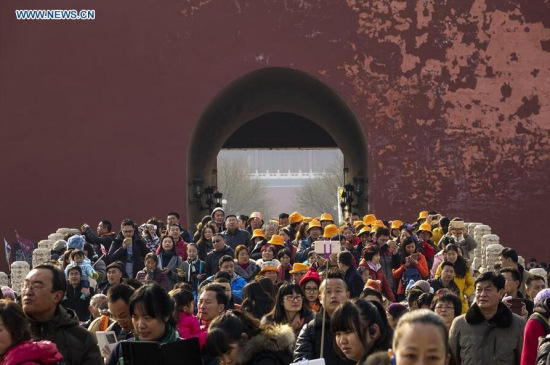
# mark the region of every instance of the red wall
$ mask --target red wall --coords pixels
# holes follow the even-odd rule
[[[116,223],[128,216],[140,221],[152,215],[163,217],[169,209],[186,210],[185,162],[188,139],[205,106],[228,83],[256,69],[273,66],[286,67],[308,72],[336,90],[350,105],[363,126],[368,142],[371,211],[384,218],[413,219],[420,210],[432,208],[491,225],[504,244],[516,247],[526,257],[550,258],[541,238],[550,233],[545,215],[550,197],[546,184],[550,177],[549,156],[550,104],[550,44],[549,4],[539,0],[517,2],[458,0],[439,2],[393,2],[393,9],[381,1],[314,2],[298,1],[120,1],[112,2],[53,0],[1,1],[0,5],[0,157],[0,233],[12,240],[15,227],[23,235],[39,241],[60,226],[79,226],[83,221],[92,224],[105,217]],[[13,11],[16,7],[32,9],[96,9],[96,21],[16,21]]]

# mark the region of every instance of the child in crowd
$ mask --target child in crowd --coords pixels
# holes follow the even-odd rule
[[[194,298],[192,293],[186,290],[178,289],[171,295],[175,303],[177,319],[177,329],[180,336],[183,339],[198,337],[200,332],[200,325],[198,319],[193,315],[194,311]]]
[[[73,262],[81,268],[82,274],[80,284],[82,286],[80,299],[85,301],[88,295],[89,297],[90,278],[95,279],[99,278],[99,274],[92,268],[90,260],[84,256],[84,251],[76,249],[70,253],[71,263]],[[67,267],[65,270],[65,275],[68,277]]]

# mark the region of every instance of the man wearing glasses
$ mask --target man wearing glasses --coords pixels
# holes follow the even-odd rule
[[[225,242],[223,235],[218,233],[212,237],[213,249],[207,256],[205,261],[206,265],[206,270],[207,276],[211,276],[216,274],[220,270],[219,262],[222,257],[228,254],[230,257],[234,257],[234,252]]]
[[[149,252],[144,241],[139,236],[136,232],[135,225],[133,221],[129,219],[124,219],[121,224],[121,230],[114,241],[112,243],[107,256],[107,264],[117,261],[121,261],[124,265],[125,272],[128,276],[133,278],[135,274],[144,268],[144,257]]]
[[[31,332],[34,339],[54,341],[66,364],[98,365],[103,363],[96,340],[92,334],[80,326],[78,318],[73,310],[63,308],[60,304],[65,294],[67,284],[63,271],[50,264],[43,264],[37,266],[27,274],[22,290],[22,303],[23,309],[31,324]]]

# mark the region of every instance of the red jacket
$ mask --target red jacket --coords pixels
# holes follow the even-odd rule
[[[0,365],[44,365],[55,364],[63,361],[63,356],[58,351],[55,343],[48,341],[24,341],[10,348],[5,354],[0,363]]]
[[[547,333],[546,332],[542,324],[535,319],[530,318],[527,322],[524,331],[524,336],[523,347],[521,357],[521,365],[536,365],[538,343],[539,337],[545,337]]]
[[[381,268],[377,271],[370,268],[365,259],[362,259],[360,265],[364,267],[369,271],[369,275],[371,279],[375,280],[379,280],[381,283],[382,293],[390,302],[395,302],[395,297],[392,289],[390,284]]]

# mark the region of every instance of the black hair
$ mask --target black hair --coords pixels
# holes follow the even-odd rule
[[[240,220],[246,222],[248,221],[249,217],[245,215],[239,215],[238,218]]]
[[[414,287],[409,292],[407,297],[407,301],[409,308],[412,308],[412,304],[415,302],[418,302],[419,299],[422,294],[424,294],[424,293],[421,289]]]
[[[135,224],[133,220],[126,218],[128,219],[124,219],[121,223],[121,227],[128,226],[132,226],[135,230]]]
[[[243,332],[249,340],[253,337],[261,333],[260,323],[259,320],[242,311],[228,311],[217,316],[209,325],[208,334],[206,341],[206,352],[210,357],[215,358],[227,353],[231,350],[231,345],[235,343],[244,344]]]
[[[71,259],[74,260],[75,256],[82,256],[84,258],[85,256],[83,251],[79,249],[76,249],[71,251],[70,256]]]
[[[425,305],[429,307],[428,308],[430,307],[434,296],[434,294],[430,293],[425,293],[421,294],[417,301],[418,306],[419,308]]]
[[[505,284],[505,280],[503,276],[495,274],[496,273],[492,271],[488,271],[481,274],[476,278],[474,283],[476,285],[481,282],[489,281],[498,289],[496,290],[500,290],[504,289]]]
[[[177,308],[185,307],[190,305],[194,301],[194,297],[191,291],[180,289],[176,289],[178,290],[173,291],[171,296]]]
[[[517,252],[514,249],[510,248],[504,248],[501,253],[501,256],[505,258],[509,258],[512,259],[513,262],[517,264],[519,259]]]
[[[79,272],[80,276],[82,276],[82,270],[80,266],[77,265],[79,264],[74,263],[67,266],[67,275],[69,275],[70,271],[75,270]]]
[[[225,293],[225,288],[222,286],[218,284],[214,283],[210,283],[201,288],[201,293],[207,291],[212,291],[216,293],[216,300],[218,305],[222,304],[224,307],[228,304],[229,300],[228,296]]]
[[[108,220],[101,220],[100,223],[105,226],[105,227],[110,233],[112,230],[112,223]]]
[[[230,215],[225,216],[224,220],[227,221],[228,218],[233,217],[236,219],[237,219],[237,216],[233,214],[228,214]]]
[[[507,272],[511,274],[513,280],[516,281],[521,281],[521,275],[519,271],[515,269],[511,268],[503,268],[499,270],[499,274],[502,274]],[[521,283],[520,284],[521,286]]]
[[[536,274],[533,274],[527,278],[525,284],[528,286],[530,286],[533,281],[537,281],[541,280],[546,282],[544,277],[540,275]]]
[[[430,308],[433,311],[435,311],[435,306],[440,302],[449,302],[453,304],[454,308],[454,317],[461,315],[462,311],[462,303],[459,297],[455,293],[450,290],[446,289],[439,289],[435,294],[432,300]]]
[[[307,307],[307,305],[303,299],[304,295],[301,287],[297,284],[287,283],[285,282],[279,289],[275,300],[275,304],[271,312],[267,316],[277,324],[287,323],[287,318],[286,313],[284,307],[284,297],[287,295],[291,295],[295,293],[302,297],[302,306],[298,314],[301,318],[305,318],[311,315],[311,311]]]
[[[406,238],[405,239],[401,245],[400,249],[400,253],[401,263],[405,264],[407,255],[406,246],[413,244],[415,245],[415,252],[418,252],[418,248],[417,244],[412,236],[410,236]]]
[[[28,319],[22,309],[20,305],[10,300],[1,299],[0,302],[0,318],[4,326],[11,336],[12,343],[10,348],[24,341],[27,341],[31,339],[30,327]]]
[[[242,293],[242,297],[243,301],[241,306],[243,310],[253,315],[255,318],[260,319],[265,315],[270,312],[273,308],[274,302],[273,298],[267,294],[259,283],[255,282],[251,282],[244,286]]]
[[[375,244],[368,244],[363,250],[363,258],[367,261],[371,261],[373,257],[380,253],[380,248]]]
[[[378,238],[382,236],[390,236],[390,230],[386,227],[378,227],[375,234],[375,237]]]
[[[109,303],[113,303],[121,299],[127,304],[129,304],[130,299],[133,294],[135,290],[132,286],[125,284],[118,284],[109,288],[107,294],[107,298]]]
[[[46,264],[41,264],[34,267],[33,269],[44,269],[48,270],[52,272],[52,291],[59,291],[66,292],[67,286],[66,278],[64,272],[56,266],[48,263],[44,263]]]
[[[365,350],[364,358],[359,362],[363,362],[369,354],[378,351],[387,351],[391,346],[392,331],[388,323],[383,306],[375,302],[370,302],[363,299],[354,299],[351,301],[347,301],[339,305],[331,316],[331,329],[334,334],[338,332],[354,332],[360,340]],[[337,354],[342,358],[346,358],[339,348],[336,343],[336,336],[334,336],[334,348]],[[370,331],[375,323],[379,329],[379,336],[375,338]],[[368,334],[374,338],[372,342],[368,343]]]
[[[259,279],[258,282],[259,284],[270,298],[274,301],[276,296],[276,290],[275,286],[271,280],[271,279],[263,277],[264,278]]]
[[[231,286],[231,282],[230,279],[229,279],[225,277],[218,277],[214,279],[214,283],[219,283],[230,284]]]
[[[169,251],[173,251],[174,254],[176,254],[176,243],[173,237],[172,237],[168,235],[163,235],[165,236],[162,236],[159,242],[160,242],[160,246],[159,244],[160,250],[160,255],[164,250],[163,246],[162,248],[162,243],[164,240],[164,239],[168,238],[172,241],[173,245],[171,250]]]
[[[338,252],[337,261],[344,265],[350,267],[352,266],[352,256],[350,252],[348,251],[341,251],[339,254]]]
[[[279,219],[284,219],[289,218],[289,214],[287,213],[280,213],[279,215]]]
[[[231,275],[228,273],[223,271],[219,271],[214,275],[214,279],[224,279],[229,280],[229,283],[231,283]]]
[[[234,258],[229,255],[225,255],[221,257],[218,262],[219,267],[221,267],[222,266],[224,262],[234,262],[233,259]]]
[[[371,295],[376,297],[381,301],[379,302],[383,302],[383,297],[381,293],[375,289],[370,287],[365,287],[361,293],[360,296],[360,298],[364,299],[368,296]]]
[[[289,257],[290,258],[292,258],[292,254],[289,249],[285,248],[280,250],[279,250],[277,254],[277,258],[280,259],[285,255]]]
[[[170,212],[166,215],[169,216],[175,216],[179,221],[180,217],[180,214],[178,212],[174,211]]]
[[[174,302],[163,288],[158,283],[152,283],[144,285],[135,291],[130,298],[129,307],[130,315],[134,315],[138,306],[147,315],[153,317],[166,324],[175,325],[175,321],[172,315],[174,308]]]
[[[456,277],[460,278],[464,278],[466,275],[469,269],[465,260],[460,253],[460,250],[458,246],[454,244],[450,244],[445,247],[444,252],[446,253],[451,250],[456,252],[457,254],[457,258],[454,264],[455,271]]]
[[[452,262],[448,261],[444,260],[446,261],[443,261],[440,265],[441,271],[443,270],[445,266],[449,266],[453,268],[454,271],[455,270],[455,266]]]

